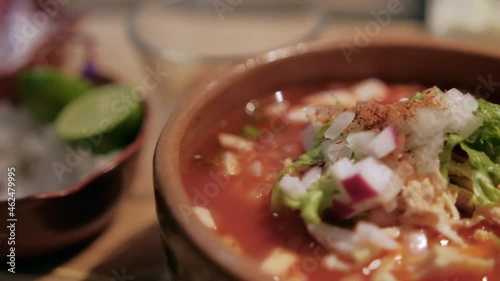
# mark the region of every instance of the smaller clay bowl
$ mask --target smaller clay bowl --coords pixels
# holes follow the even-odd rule
[[[104,229],[111,218],[115,204],[124,186],[122,172],[128,162],[132,161],[142,144],[149,119],[148,107],[144,101],[144,115],[140,130],[133,141],[108,163],[88,176],[77,184],[56,192],[42,193],[16,200],[14,212],[16,221],[10,220],[8,213],[9,201],[0,201],[0,219],[1,223],[0,238],[0,250],[3,260],[11,251],[10,247],[14,245],[8,243],[10,236],[15,234],[15,253],[16,258],[24,258],[38,256],[56,252],[70,247],[95,236]],[[98,75],[93,80],[96,85],[112,82],[114,80]],[[12,223],[15,223],[15,232],[6,227]]]

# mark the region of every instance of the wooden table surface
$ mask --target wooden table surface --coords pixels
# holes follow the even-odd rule
[[[55,257],[55,265],[42,269],[47,273],[27,273],[19,272],[15,274],[0,273],[0,280],[10,280],[14,281],[29,280],[58,281],[84,280],[89,281],[156,280],[161,281],[166,280],[166,265],[160,240],[153,195],[152,158],[157,137],[168,115],[162,94],[162,87],[158,87],[149,97],[153,115],[145,143],[137,158],[138,164],[133,177],[127,179],[124,193],[117,204],[114,217],[108,228],[100,236],[78,251],[67,254],[63,257]],[[129,41],[126,34],[124,24],[125,12],[116,10],[112,11],[97,11],[86,18],[80,28],[95,37],[98,45],[99,67],[114,74],[130,85],[139,85],[146,74],[145,69],[146,65],[140,54]],[[355,27],[363,27],[366,21],[337,20],[332,22],[322,33],[322,37],[352,37],[355,33]],[[382,29],[382,33],[403,34],[421,33],[421,26],[417,23],[409,21],[394,21],[388,26]]]

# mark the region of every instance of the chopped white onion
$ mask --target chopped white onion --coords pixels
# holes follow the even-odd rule
[[[448,131],[456,133],[464,137],[467,137],[473,133],[483,122],[482,118],[475,116],[474,113],[478,107],[478,103],[475,97],[469,94],[463,94],[458,90],[453,88],[446,92],[446,96],[443,100],[444,104],[443,105],[447,110],[449,123],[448,126]]]
[[[235,175],[239,174],[240,170],[240,166],[239,161],[237,157],[234,153],[228,151],[223,153],[223,161],[224,167],[226,171],[229,175]]]
[[[446,127],[446,122],[444,118],[442,110],[435,109],[431,108],[423,108],[418,110],[413,118],[409,119],[405,126],[410,130],[410,137],[408,138],[408,142],[409,148],[412,148],[420,146],[425,146],[429,139],[435,137],[444,135]]]
[[[356,203],[378,196],[390,181],[393,174],[391,169],[384,165],[377,162],[373,157],[367,157],[349,168],[350,170],[344,173],[338,171],[338,166],[335,165],[331,167],[332,174],[342,185],[353,202]]]
[[[341,135],[341,134],[349,125],[354,119],[356,114],[352,111],[345,111],[341,113],[333,120],[333,121],[330,127],[326,130],[324,135],[325,137],[333,140],[334,139]]]
[[[224,133],[219,133],[218,138],[219,142],[222,147],[239,151],[250,151],[253,149],[254,143],[242,137],[236,135]]]
[[[350,158],[352,154],[352,150],[348,147],[345,139],[341,135],[334,140],[330,140],[324,141],[321,145],[323,154],[326,162],[330,164],[335,163],[338,159],[343,158]]]
[[[369,185],[375,190],[379,191],[380,198],[380,202],[388,202],[393,199],[401,190],[403,183],[401,179],[387,166],[371,157],[368,157],[357,163],[355,165],[361,175],[365,180],[369,181]]]
[[[297,106],[290,109],[287,114],[287,117],[290,122],[298,124],[304,124],[309,122],[309,119],[307,115],[306,110],[303,106],[297,107]]]
[[[417,110],[414,117],[410,119],[405,123],[400,123],[398,129],[403,131],[409,134],[407,140],[407,149],[413,152],[409,160],[416,168],[417,174],[426,174],[435,171],[439,169],[439,154],[443,148],[445,133],[456,133],[466,138],[482,125],[483,120],[473,114],[478,108],[478,101],[469,94],[464,94],[456,89],[452,89],[442,94],[437,88],[433,91],[438,91],[434,100],[439,103],[437,107],[430,107],[422,108]]]
[[[340,179],[341,178],[353,176],[356,171],[354,168],[354,164],[347,158],[342,158],[330,167],[330,172],[334,178]]]
[[[395,126],[389,126],[384,129],[374,138],[368,143],[367,147],[369,151],[369,154],[374,156],[377,158],[382,158],[384,157],[396,149],[398,144],[397,141],[397,132]]]
[[[347,160],[342,159],[330,167],[330,173],[340,184],[340,193],[349,198],[349,200],[340,200],[342,195],[338,195],[334,196],[333,209],[338,216],[345,218],[367,210],[379,205],[383,205],[387,204],[395,198],[400,191],[403,185],[402,181],[390,168],[371,157],[367,157],[354,165]],[[337,208],[334,203],[337,203]]]
[[[307,191],[305,187],[302,183],[300,179],[297,177],[292,176],[288,175],[284,175],[280,181],[279,186],[283,193],[287,196],[293,198],[299,195],[305,194]]]
[[[440,165],[438,154],[442,151],[443,147],[444,137],[438,134],[436,137],[430,139],[427,145],[423,147],[419,148],[414,148],[413,151],[408,160],[415,166],[415,170],[417,174],[424,175],[438,170]]]
[[[387,249],[392,250],[398,248],[398,243],[394,239],[390,237],[380,228],[374,224],[362,221],[356,224],[356,232],[358,236],[358,239],[367,244],[382,249]]]
[[[319,180],[321,177],[322,172],[322,168],[317,166],[313,167],[306,172],[304,174],[301,179],[301,183],[305,186],[306,190],[309,190],[312,186],[312,184]]]
[[[336,255],[332,254],[329,254],[323,258],[322,263],[324,267],[330,270],[340,271],[344,272],[348,271],[352,269],[352,266],[345,262],[339,259]]]
[[[348,145],[357,156],[360,157],[364,156],[368,154],[368,148],[367,144],[376,136],[376,132],[372,131],[361,131],[359,132],[354,132],[349,134],[346,139],[348,144]]]
[[[458,127],[454,129],[455,132],[460,135],[464,137],[468,137],[482,125],[484,121],[482,117],[474,116],[467,120],[466,120],[463,126]]]
[[[269,255],[261,264],[261,270],[266,273],[275,276],[281,276],[287,273],[293,266],[298,260],[298,255],[287,250],[280,248],[275,248]]]

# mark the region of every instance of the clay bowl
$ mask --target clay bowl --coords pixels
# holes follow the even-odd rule
[[[161,226],[163,240],[172,274],[177,277],[182,276],[186,280],[274,280],[259,271],[256,261],[244,256],[237,255],[226,248],[215,232],[207,230],[194,215],[188,220],[183,219],[183,211],[194,206],[187,194],[180,175],[196,144],[207,135],[209,129],[235,108],[244,108],[245,102],[285,87],[330,81],[356,81],[369,77],[377,77],[388,82],[419,83],[425,86],[437,85],[444,88],[459,87],[496,102],[500,101],[500,87],[494,90],[492,85],[486,85],[488,80],[500,81],[500,55],[498,51],[427,38],[398,39],[394,38],[375,39],[366,47],[358,47],[352,42],[314,42],[277,50],[247,61],[215,81],[189,96],[172,116],[158,141],[154,163],[155,191],[158,215]]]
[[[144,114],[141,129],[133,141],[108,163],[88,176],[79,183],[56,192],[42,193],[19,199],[15,201],[15,253],[16,258],[28,258],[54,253],[71,247],[96,236],[99,232],[103,230],[112,217],[114,207],[124,186],[122,172],[126,165],[138,151],[143,141],[147,124],[149,119],[148,107],[144,101]],[[3,260],[11,251],[8,242],[10,231],[6,226],[10,224],[8,213],[9,201],[0,201],[0,218],[2,228],[0,240],[0,249]],[[94,84],[100,85],[112,82],[108,77],[97,75],[93,80]],[[17,190],[23,186],[16,186]],[[2,97],[11,99],[13,97]]]

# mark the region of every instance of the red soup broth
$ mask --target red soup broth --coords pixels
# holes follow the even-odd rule
[[[219,121],[195,149],[191,160],[183,170],[183,182],[194,204],[207,208],[213,217],[217,227],[217,233],[240,253],[262,261],[277,247],[286,249],[299,255],[299,260],[291,271],[293,276],[299,276],[299,280],[335,280],[355,274],[360,278],[352,280],[372,280],[369,268],[360,269],[355,272],[341,273],[327,269],[322,264],[323,257],[327,254],[326,250],[310,237],[298,213],[273,214],[270,207],[270,192],[279,172],[283,168],[284,159],[289,158],[294,161],[305,152],[302,145],[301,136],[304,126],[287,122],[285,118],[256,116],[248,114],[243,103],[241,107],[228,114],[226,119]],[[218,160],[225,149],[218,143],[218,134],[223,133],[241,135],[245,125],[250,125],[261,130],[261,134],[255,141],[253,152],[236,152],[241,170],[237,175],[231,176],[227,175]],[[318,86],[306,86],[280,90],[284,98],[293,105],[299,103],[300,99],[307,95],[317,93],[322,90],[348,87],[351,85],[338,83]],[[425,279],[425,281],[491,281],[494,275],[483,278],[485,276],[470,276],[458,268],[452,272],[436,273],[434,277]],[[417,85],[390,85],[388,98],[382,102],[394,102],[405,97],[409,97],[423,88]],[[256,161],[262,162],[262,173],[257,177],[250,167]],[[260,107],[275,101],[275,93],[269,93],[269,97],[258,100]],[[412,280],[405,270],[399,270],[394,272],[399,280]],[[470,251],[481,251],[486,250],[479,247]],[[214,182],[219,188],[213,188]],[[404,266],[404,258],[401,262]]]

